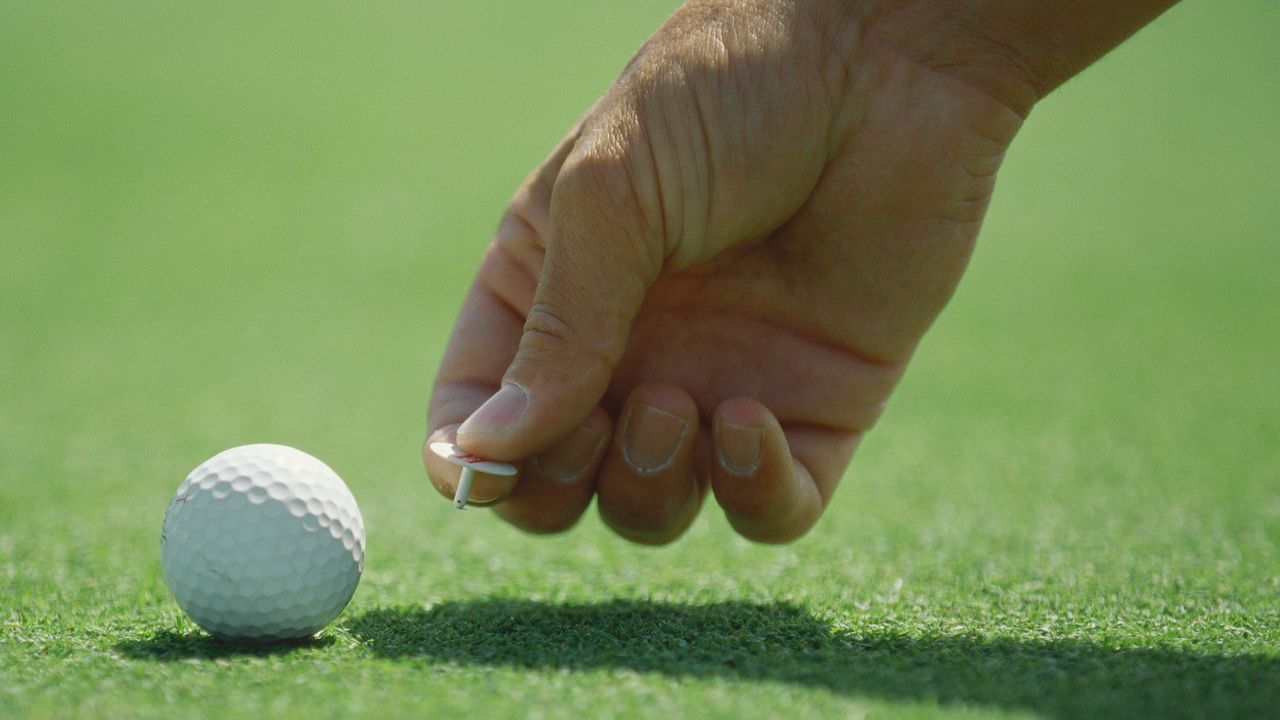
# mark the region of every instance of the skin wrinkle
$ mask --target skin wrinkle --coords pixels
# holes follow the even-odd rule
[[[612,275],[613,282],[631,284],[630,288],[606,285],[596,288],[598,297],[610,293],[636,294],[641,297],[661,271],[662,264],[648,239],[653,228],[646,228],[638,232],[625,218],[629,215],[633,217],[637,214],[626,210],[643,201],[636,193],[638,186],[627,178],[627,172],[633,165],[625,157],[609,158],[575,153],[577,160],[571,157],[566,163],[566,170],[553,193],[569,192],[563,188],[580,188],[602,192],[608,202],[606,207],[619,211],[610,215],[617,220],[608,227],[587,227],[586,237],[570,239],[567,235],[562,241],[560,261],[574,263],[589,263],[598,256],[594,253],[574,248],[574,244],[582,246],[598,241],[602,237],[609,237],[612,241],[609,246],[626,248],[621,257],[634,259],[643,263],[633,262],[628,266],[642,270],[620,277]],[[606,282],[590,265],[567,272],[566,276],[598,283]],[[562,208],[558,220],[555,215],[559,205],[552,196],[553,222],[562,227],[576,218],[564,217],[566,211]],[[548,276],[544,269],[539,280],[544,289],[550,289],[563,279]],[[576,288],[564,288],[565,297],[574,297]],[[578,223],[580,235],[587,222]],[[612,318],[619,323],[629,318]]]
[[[692,89],[698,81],[683,63],[676,68],[681,77],[680,82],[674,83],[678,96],[677,108],[665,108],[662,114],[667,120],[667,129],[671,132],[671,119],[677,115],[689,128],[684,134],[690,149],[676,155],[672,175],[678,182],[673,193],[671,186],[663,187],[662,196],[672,195],[665,206],[677,205],[680,210],[680,218],[671,224],[679,229],[666,238],[666,259],[668,265],[678,264],[677,251],[694,249],[694,254],[699,255],[707,239],[711,210],[709,200],[714,191],[709,186],[713,173],[708,169],[716,164],[717,149],[709,134],[709,123],[700,98]],[[710,31],[705,38],[723,54],[723,47]],[[700,206],[703,211],[700,219],[694,220],[690,214],[690,206]],[[714,81],[714,73],[710,73],[710,81]]]
[[[534,303],[527,315],[521,340],[521,349],[535,352],[538,342],[548,342],[554,347],[573,345],[579,363],[596,365],[597,369],[587,377],[610,377],[617,365],[622,350],[602,345],[593,338],[583,339],[573,330],[573,326],[556,315],[555,306],[547,303]],[[543,366],[541,378],[546,379],[548,367]],[[549,368],[559,373],[560,368]],[[572,381],[577,378],[563,378]]]
[[[549,303],[536,302],[530,308],[525,319],[524,329],[525,335],[542,335],[558,343],[566,343],[574,339],[572,325],[556,315],[555,306]]]
[[[621,159],[621,167],[626,179],[627,194],[634,206],[644,208],[656,206],[657,222],[646,213],[642,215],[644,222],[639,232],[623,233],[630,241],[630,247],[649,262],[643,276],[643,284],[647,289],[660,274],[667,257],[665,249],[658,251],[665,244],[654,241],[654,232],[664,232],[667,224],[662,192],[658,182],[657,158],[654,154],[652,143],[641,125],[638,114],[634,120],[644,153],[650,162],[648,169],[654,179],[650,184],[637,180],[635,173],[640,167],[633,156]],[[643,202],[645,197],[651,197],[654,202]]]
[[[644,85],[647,91],[637,113],[637,123],[641,130],[651,169],[647,176],[632,175],[632,182],[641,182],[650,177],[655,185],[651,193],[657,200],[662,229],[664,267],[680,266],[678,255],[699,249],[705,240],[708,223],[691,233],[686,214],[690,205],[702,204],[710,213],[709,195],[704,182],[689,182],[688,158],[695,158],[698,165],[709,165],[714,162],[716,148],[711,142],[697,102],[687,102],[688,92],[699,83],[684,64],[675,50],[665,52],[668,70],[656,74]],[[707,29],[686,33],[684,42],[697,44],[703,37],[713,37],[716,25]],[[676,148],[677,138],[688,136],[689,148]],[[699,126],[699,133],[682,132],[675,124],[688,127]],[[697,116],[696,123],[689,117],[686,110],[691,104]],[[704,140],[702,148],[693,146],[699,135]],[[659,158],[658,147],[671,148]],[[679,103],[672,97],[673,89],[679,93]],[[664,175],[662,167],[672,168],[671,172]],[[636,195],[645,195],[645,191],[636,191]],[[659,137],[668,142],[658,142]],[[701,173],[709,178],[711,173]]]
[[[637,124],[642,139],[638,142],[644,151],[643,155],[648,162],[648,176],[653,185],[651,192],[656,201],[656,213],[659,220],[660,233],[657,237],[662,240],[662,266],[666,265],[679,246],[684,234],[683,223],[677,221],[672,207],[682,205],[679,199],[685,184],[674,181],[679,177],[680,154],[676,153],[674,162],[660,162],[655,148],[662,146],[670,147],[681,133],[671,131],[671,115],[661,106],[661,90],[667,85],[662,82],[645,104],[645,111],[637,113]],[[677,177],[664,177],[663,168],[673,166],[677,169],[668,174]],[[654,131],[661,131],[664,143],[655,142]],[[638,182],[633,174],[632,183]],[[656,115],[657,123],[651,121]]]
[[[709,113],[703,108],[701,98],[691,97],[691,104],[696,114],[696,122],[699,127],[703,153],[692,153],[697,160],[696,171],[696,184],[703,197],[714,198],[716,191],[714,166],[713,141],[708,130],[710,126],[708,121]],[[703,204],[703,211],[696,225],[698,238],[704,239],[712,225],[712,209],[710,201]],[[687,204],[684,211],[688,212]],[[690,222],[686,216],[686,223]]]
[[[650,270],[645,278],[656,278],[665,262],[665,251],[654,251],[658,238],[664,237],[666,222],[657,175],[658,167],[651,139],[640,108],[652,103],[653,88],[650,81],[641,75],[644,66],[638,64],[622,81],[632,92],[619,100],[611,98],[616,92],[606,94],[607,108],[602,109],[601,118],[583,138],[566,164],[565,173],[590,173],[590,179],[579,182],[595,183],[610,198],[609,207],[619,209],[619,222],[609,231],[615,242],[619,234],[649,259]],[[626,223],[626,213],[639,218],[640,223]],[[562,192],[563,174],[553,193]],[[650,161],[645,165],[638,160],[643,155]],[[609,138],[609,142],[600,142],[601,137]]]
[[[865,21],[866,8],[858,3],[838,3],[834,18],[824,18],[815,13],[811,22],[818,30],[823,55],[828,58],[828,77],[837,81],[827,83],[832,111],[832,119],[827,137],[828,159],[842,154],[846,144],[855,131],[865,113],[865,108],[860,108],[854,99],[867,97],[871,94],[865,89],[865,72],[855,71],[855,67],[866,68],[870,64],[856,60],[866,52]]]
[[[885,3],[882,10],[866,20],[866,32],[870,42],[884,47],[924,69],[952,77],[989,96],[1025,118],[1040,95],[1034,88],[1030,66],[1020,54],[1012,51],[1007,43],[992,42],[989,46],[966,20],[945,9],[940,10],[937,3]],[[994,63],[1016,78],[1011,82],[993,82],[990,78],[972,71],[984,63]],[[939,48],[935,37],[957,45]],[[949,28],[960,27],[964,32],[948,32]]]

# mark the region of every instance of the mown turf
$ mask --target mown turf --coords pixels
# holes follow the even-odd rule
[[[429,380],[460,296],[507,195],[673,5],[669,3],[347,5],[0,3],[0,379],[0,717],[421,717],[1280,717],[1280,242],[1279,54],[1273,36],[1280,14],[1265,0],[1190,0],[1038,107],[1010,155],[973,267],[817,530],[791,547],[757,547],[736,538],[713,509],[674,547],[634,548],[608,534],[592,515],[563,537],[528,538],[479,511],[457,513],[426,486],[417,457]],[[218,449],[255,440],[296,444],[333,464],[359,497],[368,527],[369,566],[351,607],[317,642],[245,650],[209,641],[178,613],[160,576],[157,535],[169,495],[189,469]]]

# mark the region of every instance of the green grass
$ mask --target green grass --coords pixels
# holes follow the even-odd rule
[[[1268,0],[1190,0],[1042,104],[1013,148],[972,268],[817,530],[794,546],[766,548],[737,539],[713,509],[671,548],[637,548],[612,537],[592,515],[563,537],[528,538],[481,512],[457,513],[427,486],[417,457],[430,378],[466,283],[509,192],[601,90],[674,3],[426,3],[367,8],[327,2],[289,9],[255,3],[0,3],[0,429],[0,717],[565,717],[1280,717],[1280,142],[1280,53],[1273,39],[1280,13]],[[370,556],[363,583],[344,616],[312,644],[243,650],[204,639],[170,600],[159,569],[157,536],[169,495],[193,465],[223,448],[255,440],[296,444],[332,463],[362,502]]]

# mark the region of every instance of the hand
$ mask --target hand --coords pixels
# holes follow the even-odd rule
[[[969,257],[1005,150],[1019,128],[1034,90],[955,29],[913,28],[904,13],[874,12],[873,3],[707,2],[688,3],[645,44],[614,85],[517,191],[481,265],[451,337],[431,398],[428,441],[455,441],[468,452],[521,465],[517,478],[477,477],[471,498],[533,533],[566,530],[596,497],[603,520],[623,537],[646,544],[672,541],[693,522],[709,487],[735,529],[748,539],[787,542],[810,530],[830,500],[862,436],[875,422],[921,337],[952,293]],[[437,489],[452,497],[458,468],[424,451],[425,465]],[[973,62],[955,63],[955,48],[973,47]]]

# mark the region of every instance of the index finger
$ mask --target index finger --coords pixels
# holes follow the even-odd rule
[[[459,476],[457,468],[428,450],[431,442],[456,442],[456,428],[500,388],[504,374],[515,356],[534,295],[545,252],[543,240],[548,228],[551,190],[556,176],[578,135],[577,129],[567,135],[542,165],[526,181],[516,193],[484,257],[453,328],[433,386],[428,408],[427,437],[423,447],[424,466],[437,490],[451,498]],[[498,481],[489,476],[478,476],[474,493],[482,501],[487,493],[498,499],[510,491],[519,477]]]
[[[423,447],[424,465],[433,484],[444,496],[452,497],[460,475],[459,468],[429,450],[432,442],[455,443],[457,427],[496,391],[518,344],[524,319],[502,298],[487,287],[486,267],[493,273],[492,265],[504,263],[491,251],[465,301],[451,336],[431,394],[427,418],[428,432]],[[472,504],[483,505],[496,501],[510,492],[519,478],[476,475]]]

